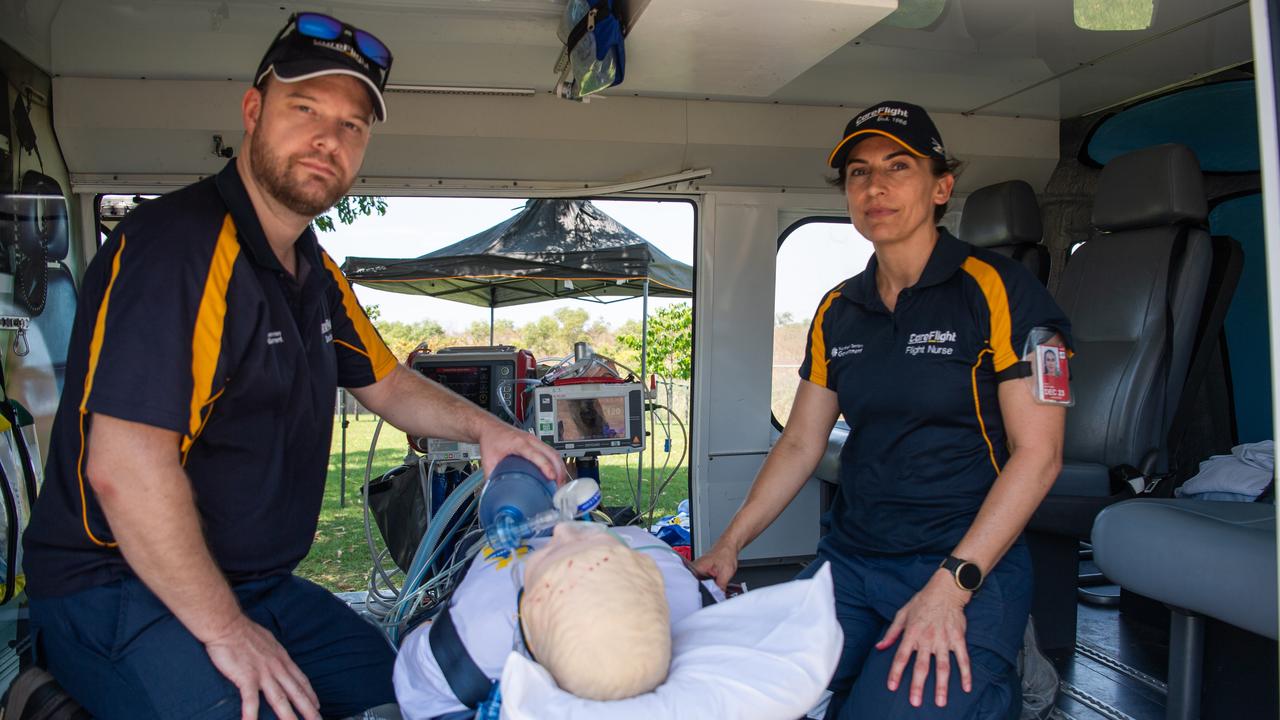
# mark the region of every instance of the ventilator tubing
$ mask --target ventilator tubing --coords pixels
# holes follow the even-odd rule
[[[553,482],[542,475],[532,463],[522,458],[511,456],[500,462],[481,496],[479,508],[479,519],[491,546],[496,550],[512,550],[526,540],[546,531],[559,522],[572,520],[592,511],[600,503],[600,492],[598,484],[590,478],[577,479],[556,490]]]

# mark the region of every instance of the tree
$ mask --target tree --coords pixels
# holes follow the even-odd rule
[[[387,207],[386,199],[382,197],[368,196],[345,196],[338,201],[331,211],[315,218],[314,223],[315,228],[322,232],[332,232],[336,230],[332,213],[336,213],[338,222],[344,225],[352,225],[358,217],[378,215],[385,216]]]
[[[441,347],[445,339],[445,331],[439,323],[432,320],[422,320],[415,323],[407,323],[396,321],[382,321],[374,324],[391,353],[403,361],[420,343],[425,342],[433,349]]]
[[[667,378],[687,380],[691,378],[692,360],[692,306],[686,302],[661,308],[650,317],[648,330],[647,363],[649,372],[654,372]],[[636,352],[638,358],[642,340],[640,328],[636,326],[630,333],[619,332],[618,339],[620,344]]]
[[[472,322],[464,331],[457,336],[458,344],[470,346],[485,346],[490,345],[490,323],[480,320]],[[493,324],[493,345],[513,345],[518,344],[518,334],[513,321],[506,319],[498,319]]]
[[[563,307],[554,311],[552,315],[542,317],[521,327],[520,332],[521,345],[534,353],[536,357],[560,357],[573,353],[574,342],[583,341],[592,342],[592,335],[586,326],[590,318],[588,311],[579,308]],[[598,329],[594,325],[592,330]]]
[[[377,303],[364,306],[363,308],[370,322],[376,323],[380,317],[380,307]]]

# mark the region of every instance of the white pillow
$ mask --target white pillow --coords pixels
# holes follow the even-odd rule
[[[738,718],[744,720],[793,720],[804,715],[821,697],[835,669],[844,639],[836,617],[830,568],[825,564],[812,579],[793,581],[749,592],[694,613],[673,626],[673,656],[668,679],[652,692],[625,700],[606,702],[584,700],[560,690],[544,668],[515,652],[509,655],[501,675],[502,720],[532,720],[551,717],[568,720],[649,720],[660,717]]]

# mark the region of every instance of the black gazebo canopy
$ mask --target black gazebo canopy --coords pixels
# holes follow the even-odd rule
[[[528,201],[523,211],[498,225],[446,247],[418,257],[401,259],[349,257],[341,269],[351,282],[380,290],[437,297],[492,308],[550,300],[573,298],[606,302],[645,295],[653,296],[692,297],[693,268],[670,257],[586,200],[537,199]]]

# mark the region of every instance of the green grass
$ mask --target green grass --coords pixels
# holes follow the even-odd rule
[[[363,413],[358,421],[348,416],[345,507],[340,507],[341,445],[340,422],[335,422],[325,495],[314,543],[309,554],[297,568],[297,573],[333,591],[354,591],[366,589],[372,561],[364,530],[361,491],[370,444],[378,419]],[[615,455],[601,459],[601,479],[603,504],[609,506],[634,505],[635,455]],[[376,478],[403,462],[407,447],[404,434],[384,424],[373,461],[372,477]],[[687,461],[682,463],[663,493],[657,499],[654,518],[674,513],[679,502],[688,496]],[[672,423],[672,450],[668,461],[673,465],[678,461],[685,447],[678,426]],[[661,468],[667,456],[662,445],[667,431],[660,427],[655,432],[656,464]],[[650,452],[646,449],[644,457],[646,479],[641,509],[648,508]],[[372,529],[376,546],[380,552],[383,544],[375,523]],[[629,458],[631,483],[628,486],[626,465]]]

